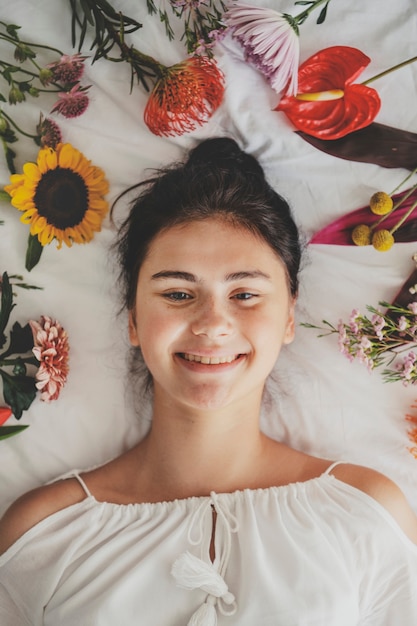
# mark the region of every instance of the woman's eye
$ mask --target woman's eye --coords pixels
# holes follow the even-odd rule
[[[163,294],[166,299],[177,302],[187,300],[191,298],[191,297],[188,293],[179,291],[174,291],[176,292],[171,292]]]
[[[251,299],[256,298],[256,295],[252,293],[248,292],[243,292],[236,294],[234,297],[239,300],[244,300],[246,301]]]

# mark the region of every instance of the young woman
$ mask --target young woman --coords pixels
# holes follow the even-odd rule
[[[264,436],[258,426],[264,385],[283,345],[293,341],[300,249],[297,231],[287,204],[271,189],[257,160],[241,151],[232,139],[211,139],[194,148],[186,162],[161,172],[144,186],[120,232],[119,249],[125,300],[129,313],[129,336],[148,368],[153,397],[152,425],[148,436],[129,452],[101,467],[81,473],[76,471],[19,499],[5,515],[0,528],[0,621],[3,626],[58,625],[231,626],[376,626],[417,623],[417,521],[399,488],[383,475],[369,469],[310,456]]]

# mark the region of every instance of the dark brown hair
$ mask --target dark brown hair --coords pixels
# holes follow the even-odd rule
[[[284,264],[291,294],[295,296],[298,290],[298,277],[301,255],[301,249],[298,232],[288,204],[267,182],[262,168],[255,158],[241,150],[236,142],[229,138],[212,138],[202,142],[190,152],[186,161],[158,171],[156,175],[130,189],[144,188],[132,203],[130,213],[121,226],[116,244],[119,262],[124,305],[131,310],[134,305],[139,271],[154,238],[162,231],[179,224],[215,217],[224,219],[239,227],[244,227],[264,240],[274,251]]]

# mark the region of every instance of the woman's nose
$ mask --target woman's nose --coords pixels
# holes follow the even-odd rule
[[[197,310],[191,326],[193,334],[198,335],[204,335],[212,339],[223,336],[230,335],[233,329],[233,324],[226,305],[216,302],[214,298],[210,298],[203,302]]]

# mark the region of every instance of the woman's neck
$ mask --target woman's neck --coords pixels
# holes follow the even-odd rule
[[[266,450],[269,446],[269,440],[259,430],[259,408],[249,407],[230,408],[219,411],[193,411],[184,409],[180,412],[176,407],[162,406],[157,402],[150,432],[143,442],[137,448],[141,479],[159,493],[159,499],[183,498],[192,495],[206,495],[212,491],[225,492],[257,485],[264,460]]]

